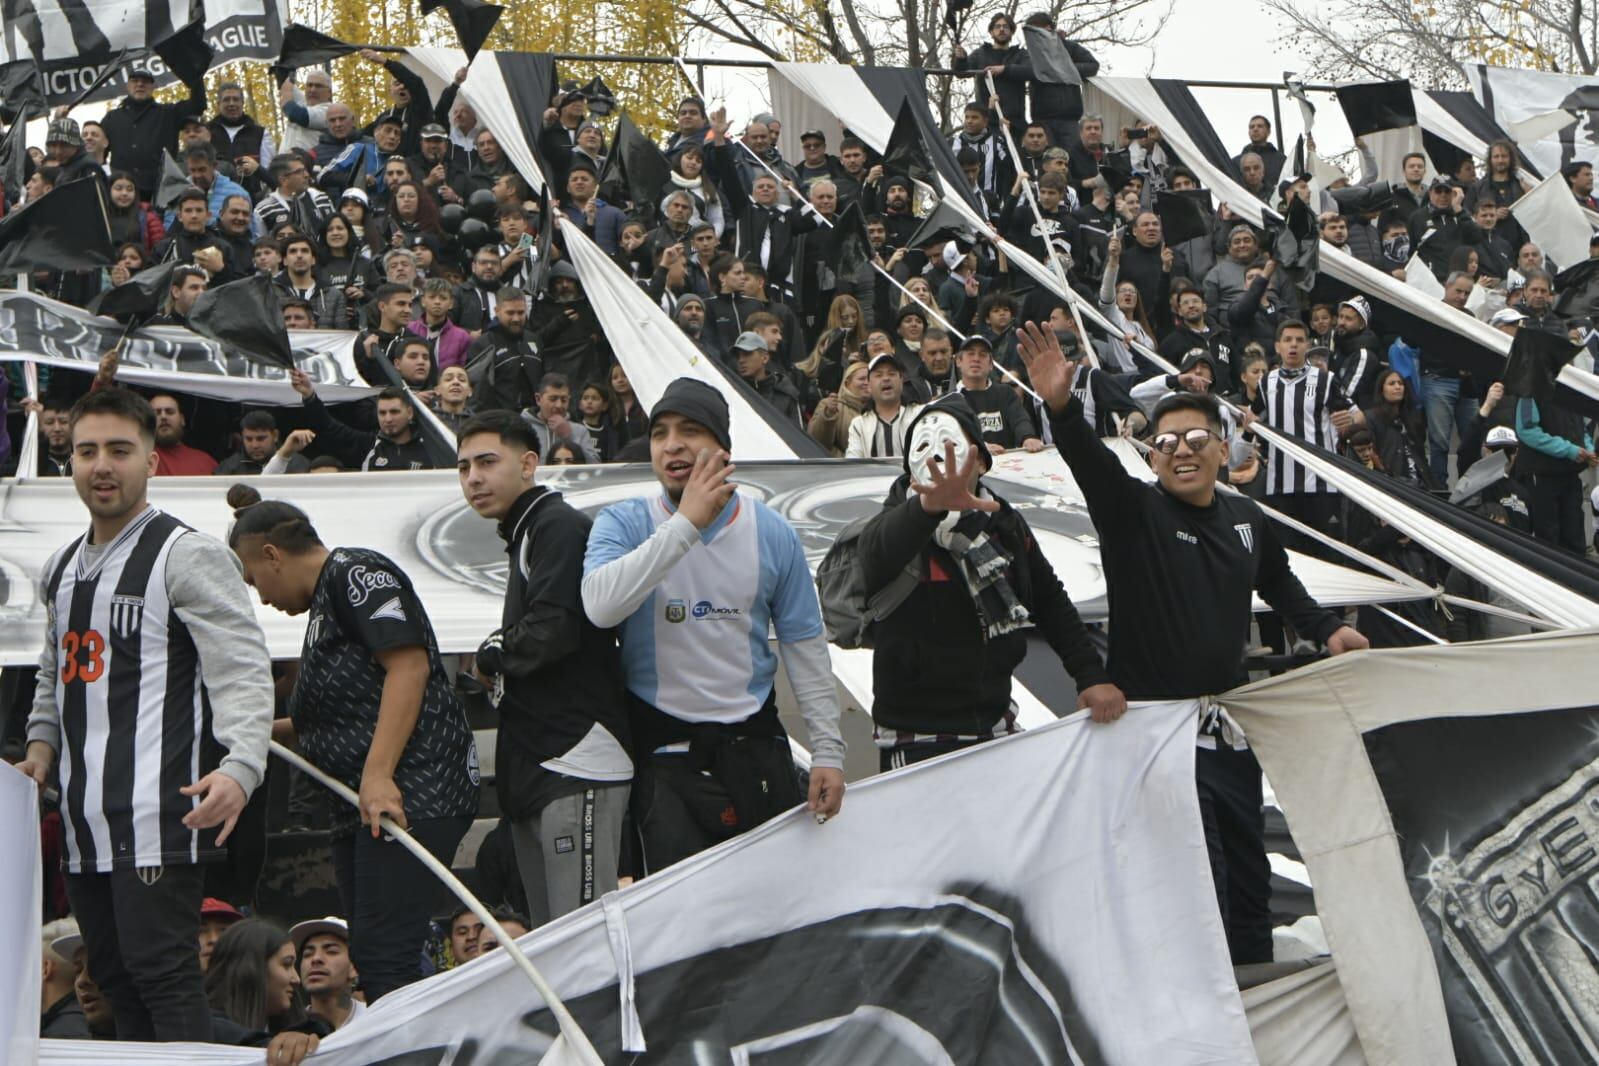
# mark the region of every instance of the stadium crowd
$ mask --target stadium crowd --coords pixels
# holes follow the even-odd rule
[[[159,391],[137,402],[114,384],[114,353],[94,376],[41,366],[37,401],[9,362],[11,445],[25,412],[39,412],[41,475],[91,479],[107,463],[82,437],[105,419],[149,427],[156,476],[424,469],[440,465],[417,409],[448,427],[467,502],[505,537],[512,563],[504,623],[453,680],[408,580],[373,552],[321,544],[311,514],[239,487],[230,546],[265,604],[320,620],[304,660],[265,678],[274,739],[292,740],[362,794],[362,810],[330,816],[302,782],[291,804],[348,842],[335,856],[344,915],[281,927],[254,915],[262,856],[200,847],[207,874],[170,890],[195,905],[192,936],[152,924],[144,947],[103,948],[110,894],[83,917],[84,880],[128,872],[68,841],[84,811],[45,819],[45,852],[72,872],[49,874],[41,1010],[44,1036],[271,1042],[273,1061],[296,1062],[383,992],[496,947],[475,918],[418,889],[390,914],[371,900],[375,876],[397,885],[406,867],[361,829],[387,812],[448,861],[477,810],[477,771],[458,689],[499,706],[496,785],[502,822],[478,852],[479,887],[517,933],[805,801],[821,819],[838,812],[844,788],[837,708],[815,594],[795,533],[774,511],[733,495],[727,405],[711,390],[680,380],[648,411],[633,391],[549,215],[558,211],[603,250],[768,419],[807,432],[831,456],[891,461],[906,471],[858,542],[868,588],[882,591],[919,559],[925,576],[878,625],[873,715],[885,770],[1016,730],[1009,684],[1030,625],[1049,640],[1097,721],[1114,721],[1129,698],[1204,695],[1239,679],[1249,623],[1205,678],[1156,676],[1117,651],[1114,574],[1109,665],[1019,516],[980,479],[995,454],[1059,448],[1088,492],[1096,523],[1148,511],[1145,533],[1172,519],[1101,465],[1092,437],[1146,439],[1167,497],[1209,508],[1216,480],[1430,584],[1505,605],[1250,432],[1256,420],[1571,552],[1586,549],[1584,476],[1599,460],[1582,415],[1460,370],[1458,359],[1377,326],[1369,299],[1324,274],[1301,286],[1271,232],[1218,205],[1154,125],[1108,129],[1075,88],[1037,80],[1010,15],[994,16],[988,42],[953,57],[977,87],[947,145],[992,230],[1041,261],[1058,257],[1072,287],[1120,332],[1086,331],[1069,303],[1012,266],[983,233],[927,223],[933,198],[854,137],[803,131],[797,160],[779,153],[780,114],[733,120],[692,95],[679,102],[656,188],[613,166],[609,110],[572,85],[549,101],[537,145],[551,193],[538,198],[452,84],[436,101],[416,73],[381,52],[362,53],[390,79],[389,107],[358,117],[321,69],[285,81],[272,122],[245,113],[241,87],[190,85],[186,99],[156,103],[149,72],[133,71],[126,98],[95,123],[56,114],[24,188],[3,190],[11,209],[96,171],[108,180],[118,257],[104,273],[39,271],[30,288],[80,307],[154,265],[176,264],[154,325],[182,326],[203,291],[257,273],[271,277],[289,330],[356,330],[350,360],[377,395],[361,403],[324,405],[306,374],[291,375],[301,407],[243,406]],[[1510,143],[1443,175],[1420,153],[1390,175],[1361,147],[1362,173],[1312,192],[1257,115],[1234,162],[1242,186],[1286,215],[1299,202],[1324,241],[1389,274],[1431,270],[1452,312],[1593,347],[1599,272],[1548,260],[1508,211],[1527,188]],[[1395,645],[1526,631],[1505,618],[1418,602],[1344,618],[1317,608],[1280,563],[1280,544],[1337,560],[1324,541],[1260,525],[1264,571],[1226,571],[1271,601],[1258,636],[1275,651]],[[666,493],[584,517],[532,482],[538,464],[650,462]],[[1259,771],[1248,751],[1216,743],[1207,834],[1259,857]],[[6,739],[43,784],[61,748],[53,659],[39,686],[8,686]],[[723,574],[752,574],[747,654],[692,627],[656,627],[690,587],[732,594]],[[1216,878],[1236,961],[1260,961],[1264,874],[1239,858]],[[797,784],[775,707],[769,624],[810,734],[814,768]],[[857,209],[871,260],[845,272],[825,232]],[[327,576],[361,569],[378,612],[360,617],[328,599]],[[1188,190],[1204,224],[1168,242],[1158,195]],[[599,828],[587,880],[573,873],[575,826]],[[1576,201],[1595,208],[1591,163],[1562,171]],[[410,686],[411,728],[392,733],[396,678]],[[365,716],[340,716],[328,702],[349,677]],[[192,184],[163,194],[162,153],[171,151]],[[1013,155],[986,87],[991,74],[1018,151]],[[1067,42],[1083,78],[1099,70],[1087,48]],[[241,794],[260,785],[260,767],[235,772]]]

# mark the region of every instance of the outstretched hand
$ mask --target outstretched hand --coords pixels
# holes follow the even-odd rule
[[[1053,412],[1063,411],[1071,398],[1071,388],[1077,365],[1066,358],[1059,341],[1053,332],[1041,329],[1036,322],[1026,322],[1017,332],[1017,349],[1026,368],[1031,385]]]
[[[1000,505],[996,499],[979,497],[972,492],[971,476],[977,468],[979,454],[975,447],[971,448],[965,462],[956,469],[954,443],[946,443],[943,462],[935,461],[928,466],[929,485],[912,482],[911,489],[919,495],[922,507],[929,513],[979,511],[996,512]]]

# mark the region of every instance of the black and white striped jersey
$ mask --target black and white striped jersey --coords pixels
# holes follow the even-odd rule
[[[58,763],[68,872],[87,873],[192,863],[223,855],[215,843],[217,830],[191,831],[181,821],[198,803],[178,791],[217,767],[225,751],[213,735],[211,705],[195,643],[169,598],[167,570],[175,543],[193,531],[176,518],[150,507],[103,547],[88,543],[87,533],[55,554],[44,569],[48,623],[45,663],[54,662],[54,704],[59,715]]]
[[[1264,421],[1278,431],[1320,448],[1335,451],[1338,438],[1331,420],[1332,412],[1349,406],[1328,373],[1313,365],[1295,370],[1280,367],[1269,372],[1261,388],[1259,399],[1265,404]],[[1299,493],[1335,493],[1334,489],[1287,455],[1270,455],[1265,496]]]

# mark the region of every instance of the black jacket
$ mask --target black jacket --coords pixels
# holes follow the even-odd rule
[[[1007,384],[991,384],[985,389],[976,391],[960,389],[977,418],[985,441],[1009,449],[1019,448],[1026,439],[1039,437],[1039,432],[1014,390]]]
[[[1027,631],[1018,631],[989,639],[982,629],[973,599],[956,559],[933,539],[944,512],[927,513],[916,497],[907,498],[907,474],[894,483],[880,513],[862,530],[859,541],[860,564],[869,596],[888,585],[909,563],[916,567],[920,579],[908,599],[876,625],[873,671],[874,684],[873,719],[882,728],[928,734],[985,735],[1010,708],[1012,675],[1027,654]],[[1038,633],[1047,640],[1081,689],[1110,680],[1078,613],[1020,513],[1001,499],[1001,510],[993,515],[987,530],[1012,560],[1005,575],[1020,602],[1027,607]]]
[[[68,993],[41,1014],[39,1036],[44,1038],[88,1040],[92,1038],[82,1009],[74,993]]]
[[[235,163],[241,158],[252,157],[259,160],[266,132],[264,127],[246,114],[236,135],[229,135],[226,125],[221,117],[213,118],[207,125],[210,135],[210,142],[216,150],[219,161]]]
[[[309,427],[316,432],[318,450],[335,454],[347,468],[376,471],[432,469],[434,464],[418,429],[414,429],[410,440],[403,443],[393,441],[377,433],[355,429],[335,419],[318,397],[313,396],[303,402]]]
[[[390,60],[383,64],[385,69],[408,90],[409,102],[402,107],[390,107],[381,112],[373,122],[362,129],[364,135],[370,137],[379,122],[389,117],[398,118],[402,128],[402,138],[397,153],[407,157],[420,153],[421,128],[433,121],[433,107],[430,94],[422,78],[403,64]]]
[[[344,295],[339,289],[332,287],[318,271],[315,275],[315,289],[306,299],[318,329],[346,329],[352,326]],[[281,301],[301,297],[286,272],[281,271],[272,279]]]
[[[206,91],[203,79],[186,85],[189,97],[170,103],[159,103],[153,100],[137,102],[128,97],[105,115],[101,124],[109,145],[108,160],[115,168],[130,171],[143,201],[152,199],[159,182],[162,153],[177,146],[178,133],[185,118],[202,116],[206,109]]]
[[[760,397],[772,405],[782,418],[804,428],[804,423],[801,414],[801,402],[798,390],[785,374],[773,367],[769,367],[767,377],[759,382],[750,383]]]
[[[1334,353],[1329,363],[1336,387],[1347,397],[1363,408],[1374,404],[1377,379],[1385,363],[1384,352],[1375,334],[1368,329],[1353,335],[1335,334]]]
[[[527,331],[513,339],[497,322],[484,330],[468,352],[467,369],[472,387],[475,407],[481,411],[500,409],[520,411],[532,405],[538,383],[544,372],[544,363],[531,343]]]
[[[592,519],[567,504],[558,493],[538,485],[522,494],[498,527],[510,560],[501,626],[479,648],[476,659],[483,674],[502,678],[496,757],[496,786],[503,815],[524,819],[538,812],[532,803],[550,773],[539,764],[565,755],[599,725],[626,747],[630,738],[615,631],[596,628],[585,614],[581,597],[582,564]]]
[[[479,332],[495,324],[495,316],[492,312],[489,297],[490,290],[483,289],[475,278],[458,286],[455,291],[455,297],[450,316],[455,323],[470,332]]]
[[[574,391],[580,393],[587,383],[605,380],[609,360],[604,332],[589,301],[581,298],[571,302],[559,302],[544,297],[532,305],[528,330],[533,335],[544,373],[560,373],[568,378]],[[575,311],[575,318],[567,313]]]
[[[964,59],[956,59],[953,65],[956,70],[978,71],[978,76],[973,81],[975,88],[975,99],[980,106],[992,109],[987,78],[981,73],[989,66],[1002,65],[1005,69],[994,79],[1001,107],[1007,120],[1018,124],[1024,120],[1024,101],[1028,80],[1033,74],[1024,49],[1016,43],[1002,49],[990,42],[970,51]]]
[[[1034,121],[1067,122],[1075,124],[1083,115],[1084,110],[1081,86],[1041,81],[1037,79],[1030,56],[1024,50],[1022,65],[1028,79],[1032,106],[1031,115]],[[1096,58],[1084,46],[1060,34],[1067,51],[1084,84],[1099,72],[1100,66]]]
[[[1098,535],[1110,606],[1108,673],[1129,699],[1187,698],[1222,693],[1245,679],[1244,658],[1252,620],[1252,592],[1256,590],[1304,636],[1322,642],[1342,624],[1338,616],[1319,607],[1290,570],[1286,554],[1259,505],[1243,497],[1218,492],[1209,508],[1192,507],[1131,476],[1086,422],[1075,398],[1051,418],[1054,439],[1085,498]]]

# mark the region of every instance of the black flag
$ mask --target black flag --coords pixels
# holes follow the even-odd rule
[[[1026,49],[1036,80],[1043,83],[1081,85],[1081,76],[1060,34],[1054,29],[1029,24],[1024,26]]]
[[[919,249],[935,242],[953,239],[968,248],[978,243],[979,236],[966,216],[958,211],[946,200],[940,200],[923,220],[907,242],[907,248]]]
[[[346,43],[306,25],[294,23],[285,30],[278,60],[274,68],[285,72],[328,63],[341,57],[359,52],[360,46]]]
[[[48,108],[41,69],[38,64],[30,60],[20,60],[0,67],[0,119],[13,123],[18,115],[27,112],[43,112]]]
[[[912,101],[908,98],[902,102],[882,158],[882,165],[886,176],[903,175],[914,181],[932,185],[935,180],[931,156],[921,134],[921,128],[912,109]]]
[[[943,22],[946,27],[953,32],[958,33],[964,20],[960,17],[973,6],[974,0],[946,0],[945,14]]]
[[[534,298],[541,296],[548,290],[549,272],[552,265],[551,248],[557,224],[549,193],[549,188],[546,184],[539,192],[539,228],[535,244],[536,254],[534,280],[530,290]]]
[[[1163,239],[1168,246],[1209,235],[1212,227],[1210,214],[1207,208],[1210,193],[1202,190],[1187,190],[1178,192],[1164,191],[1157,192],[1154,211],[1161,221]],[[1194,191],[1198,196],[1188,195]]]
[[[0,219],[0,277],[42,269],[70,272],[110,268],[115,254],[109,219],[106,183],[100,175],[90,175],[58,187]]]
[[[204,34],[204,19],[197,19],[155,46],[154,50],[171,72],[187,85],[200,80],[209,69],[214,57],[214,53]]]
[[[195,302],[189,316],[189,327],[203,336],[267,362],[288,368],[295,367],[293,355],[276,290],[271,279],[261,273],[207,290]]]
[[[1502,380],[1506,392],[1515,396],[1531,398],[1541,404],[1549,403],[1553,397],[1556,377],[1561,369],[1574,358],[1578,350],[1565,335],[1549,333],[1523,326],[1514,336]]]
[[[1410,82],[1406,80],[1348,85],[1339,88],[1335,94],[1344,112],[1352,135],[1363,136],[1384,130],[1403,128],[1416,125],[1417,120]]]
[[[169,152],[163,150],[161,172],[156,193],[151,203],[152,207],[162,212],[168,209],[186,189],[195,184]]]
[[[606,160],[600,184],[623,188],[633,204],[634,213],[651,225],[659,213],[657,200],[671,180],[672,168],[666,157],[624,111],[619,114],[612,149]]]
[[[172,275],[178,266],[183,265],[177,260],[171,260],[148,268],[134,275],[126,282],[103,291],[88,304],[87,310],[93,313],[118,318],[126,316],[141,318],[156,314],[168,293]]]
[[[14,203],[20,198],[28,176],[30,162],[26,149],[26,128],[28,113],[25,108],[20,110],[0,145],[0,186],[7,200]]]
[[[833,228],[826,233],[824,249],[825,262],[836,278],[841,279],[851,278],[870,262],[873,254],[859,202],[853,201],[837,216]]]
[[[606,85],[601,77],[597,76],[580,89],[587,99],[590,113],[594,115],[606,116],[612,113],[616,104],[614,92]]]
[[[482,47],[496,24],[504,8],[481,0],[444,0],[443,5],[453,27],[457,38],[470,63]]]

